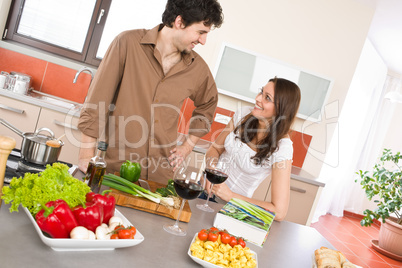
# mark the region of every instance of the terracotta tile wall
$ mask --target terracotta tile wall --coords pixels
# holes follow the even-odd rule
[[[290,137],[293,142],[294,151],[293,158],[293,166],[297,167],[302,168],[312,137],[312,136],[296,131],[292,131]],[[179,132],[184,134],[188,134],[189,125],[189,121],[191,117],[192,113],[195,108],[192,100],[187,99],[183,105],[181,110],[182,118],[179,123]],[[206,135],[201,139],[213,142],[223,129],[224,129],[225,125],[214,121],[211,126],[211,131]],[[217,113],[231,117],[235,114],[233,113],[235,112],[224,109],[218,107],[215,113],[214,118]]]
[[[179,123],[179,133],[187,134],[189,129],[189,122],[191,118],[192,114],[192,113],[195,108],[193,101],[189,99],[187,99],[183,104],[181,111],[182,117]],[[223,129],[226,125],[215,121],[211,124],[211,128],[210,132],[206,135],[201,138],[204,140],[211,141],[213,142]],[[231,117],[234,115],[234,112],[224,109],[218,107],[215,112],[214,116],[215,118],[216,113]]]
[[[39,59],[16,52],[2,48],[0,48],[0,71],[10,72],[14,71],[27,74],[33,78],[33,82],[32,86],[35,90],[80,103],[84,102],[91,79],[90,75],[86,73],[81,73],[76,83],[74,85],[73,80],[77,71],[69,68],[58,65]]]

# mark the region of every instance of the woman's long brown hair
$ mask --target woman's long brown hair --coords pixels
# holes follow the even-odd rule
[[[256,164],[261,165],[264,159],[266,159],[273,154],[278,147],[278,141],[287,135],[296,116],[300,103],[301,95],[299,87],[294,83],[288,80],[281,78],[275,78],[268,80],[274,83],[274,94],[275,116],[269,120],[270,123],[266,131],[266,134],[263,139],[257,141],[257,152],[252,158]],[[250,114],[246,115],[239,125],[235,128],[234,132],[239,139],[244,143],[250,143],[258,133],[259,119]]]

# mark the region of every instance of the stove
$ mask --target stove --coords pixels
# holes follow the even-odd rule
[[[33,173],[38,173],[46,169],[46,165],[40,165],[28,162],[21,157],[21,151],[18,149],[13,149],[9,156],[7,160],[6,169],[5,173],[4,184],[10,184],[12,177],[23,177],[26,172]],[[74,176],[74,175],[78,168],[77,166],[72,164],[61,161],[56,161],[65,164],[70,168],[68,172]]]

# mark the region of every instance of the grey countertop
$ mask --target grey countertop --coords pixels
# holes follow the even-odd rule
[[[26,95],[16,93],[5,89],[0,89],[0,95],[11,98],[16,100],[21,101],[56,111],[67,114],[67,113],[75,116],[79,116],[79,114],[82,104],[68,100],[64,99],[51,95],[37,91],[33,90],[29,91]]]
[[[140,267],[201,267],[186,254],[192,239],[199,230],[212,227],[215,213],[209,213],[198,210],[195,206],[197,202],[203,202],[199,199],[189,201],[192,212],[190,223],[180,222],[179,226],[187,230],[187,236],[181,237],[175,236],[164,231],[162,227],[165,223],[173,224],[175,220],[153,214],[125,207],[116,208],[132,223],[145,238],[143,242],[135,246],[112,250],[94,251],[55,251],[43,243],[27,215],[20,207],[20,212],[9,213],[9,205],[2,203],[0,211],[0,266],[4,268],[25,267]],[[293,267],[312,267],[314,250],[323,246],[335,249],[318,231],[313,228],[289,222],[278,222],[274,221],[266,242],[262,248],[249,243],[246,244],[257,253],[258,267],[270,267],[274,268]],[[211,206],[217,211],[222,205],[213,202]]]

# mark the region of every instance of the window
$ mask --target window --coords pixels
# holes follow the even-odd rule
[[[141,28],[149,29],[161,22],[161,18],[166,4],[166,0],[84,0],[55,1],[51,0],[17,0],[12,2],[6,27],[5,39],[11,40],[21,43],[88,64],[98,66],[110,43],[116,35],[125,30]]]

